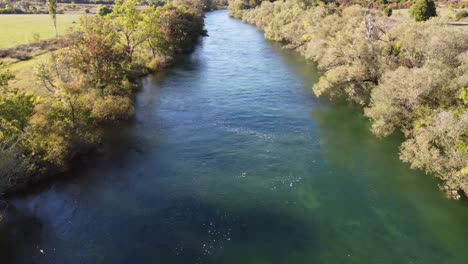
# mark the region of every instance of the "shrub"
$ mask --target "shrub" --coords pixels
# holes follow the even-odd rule
[[[38,33],[34,33],[33,35],[33,39],[36,43],[37,42],[40,40],[40,34]]]
[[[106,15],[111,13],[112,11],[112,9],[111,9],[106,6],[104,6],[100,5],[97,9],[97,14],[100,16],[106,16]]]
[[[425,21],[432,17],[433,17],[437,16],[435,2],[432,0],[416,0],[416,1],[409,11],[411,17],[415,19],[417,21]]]
[[[37,8],[34,6],[29,6],[28,8],[30,13],[36,13],[37,12]]]
[[[467,18],[468,16],[468,10],[460,10],[462,11],[458,11],[455,16],[456,18],[456,20],[460,20],[464,18]]]
[[[387,7],[383,9],[384,16],[385,15],[389,17],[392,15],[392,8],[391,8],[387,6]]]

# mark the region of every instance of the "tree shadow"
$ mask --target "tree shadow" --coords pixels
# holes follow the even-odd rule
[[[25,215],[10,206],[0,224],[0,263],[8,264],[9,263],[32,263],[31,260],[35,254],[37,257],[40,253],[37,242],[40,241],[42,230],[42,225],[38,220],[38,219],[32,216]]]
[[[285,263],[292,252],[310,254],[319,247],[318,239],[312,235],[318,233],[314,224],[294,217],[270,208],[255,207],[237,208],[224,208],[208,204],[192,198],[173,201],[147,218],[153,220],[147,222],[133,241],[133,245],[125,250],[133,254],[122,254],[125,263],[136,262],[181,263],[252,263],[257,259],[264,259],[270,261],[267,263]]]

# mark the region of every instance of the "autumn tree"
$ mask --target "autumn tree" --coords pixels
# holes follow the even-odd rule
[[[184,6],[177,6],[167,5],[161,9],[160,16],[161,14],[160,21],[161,30],[164,34],[165,42],[169,44],[168,48],[175,54],[179,54],[191,52],[195,46],[199,37],[208,35],[204,28],[203,18],[199,16],[192,10]]]

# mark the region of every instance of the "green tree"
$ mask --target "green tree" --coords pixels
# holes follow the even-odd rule
[[[115,25],[117,29],[121,34],[125,44],[125,48],[131,59],[132,58],[136,49],[146,41],[149,37],[149,33],[144,29],[143,20],[143,15],[141,11],[136,8],[141,4],[136,0],[116,0],[111,16],[113,25]]]
[[[53,21],[56,35],[56,37],[58,36],[57,25],[56,14],[57,16],[57,0],[47,0],[47,5],[48,11]]]
[[[2,91],[2,92],[7,89],[8,83],[10,80],[14,78],[14,75],[9,71],[2,68],[0,63],[0,91]]]
[[[184,6],[176,6],[168,5],[163,7],[161,11],[160,24],[162,32],[164,32],[166,41],[169,45],[169,50],[175,54],[181,54],[191,52],[200,36],[205,36],[208,34],[204,29],[204,22],[202,17],[197,15],[193,10]]]
[[[387,8],[386,6],[383,10],[384,15],[388,16],[389,17],[391,16],[393,11],[392,8],[391,8],[387,6]]]
[[[144,28],[148,31],[149,35],[148,40],[148,45],[150,49],[153,60],[158,56],[163,56],[168,55],[169,49],[169,44],[161,27],[161,12],[162,8],[151,7],[145,10],[144,21]],[[158,67],[155,64],[152,68]]]
[[[436,7],[434,0],[416,0],[414,4],[412,6],[409,11],[411,17],[415,19],[417,21],[425,21],[432,17],[433,17],[437,16]]]
[[[111,13],[112,13],[112,9],[108,8],[107,6],[99,5],[99,7],[97,9],[97,14],[102,17],[103,17]]]
[[[0,196],[2,193],[3,189],[12,185],[18,177],[25,175],[28,167],[29,161],[28,157],[23,156],[24,150],[23,141],[27,135],[26,130],[29,120],[33,114],[36,103],[35,97],[31,95],[8,88],[8,82],[15,77],[9,72],[0,68],[0,158]]]

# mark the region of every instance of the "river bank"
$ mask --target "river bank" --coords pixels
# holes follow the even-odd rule
[[[138,86],[138,79],[142,76],[161,70],[178,57],[192,52],[200,37],[205,36],[202,7],[193,3],[173,5],[169,4],[159,7],[152,6],[141,9],[138,2],[131,0],[117,1],[109,14],[83,16],[75,30],[59,41],[61,45],[59,49],[49,53],[48,59],[37,64],[29,73],[37,79],[36,90],[10,87],[9,82],[16,77],[7,69],[0,68],[0,157],[0,195],[19,189],[68,170],[71,161],[92,150],[104,140],[103,130],[108,127],[133,118],[134,113],[133,98]]]

